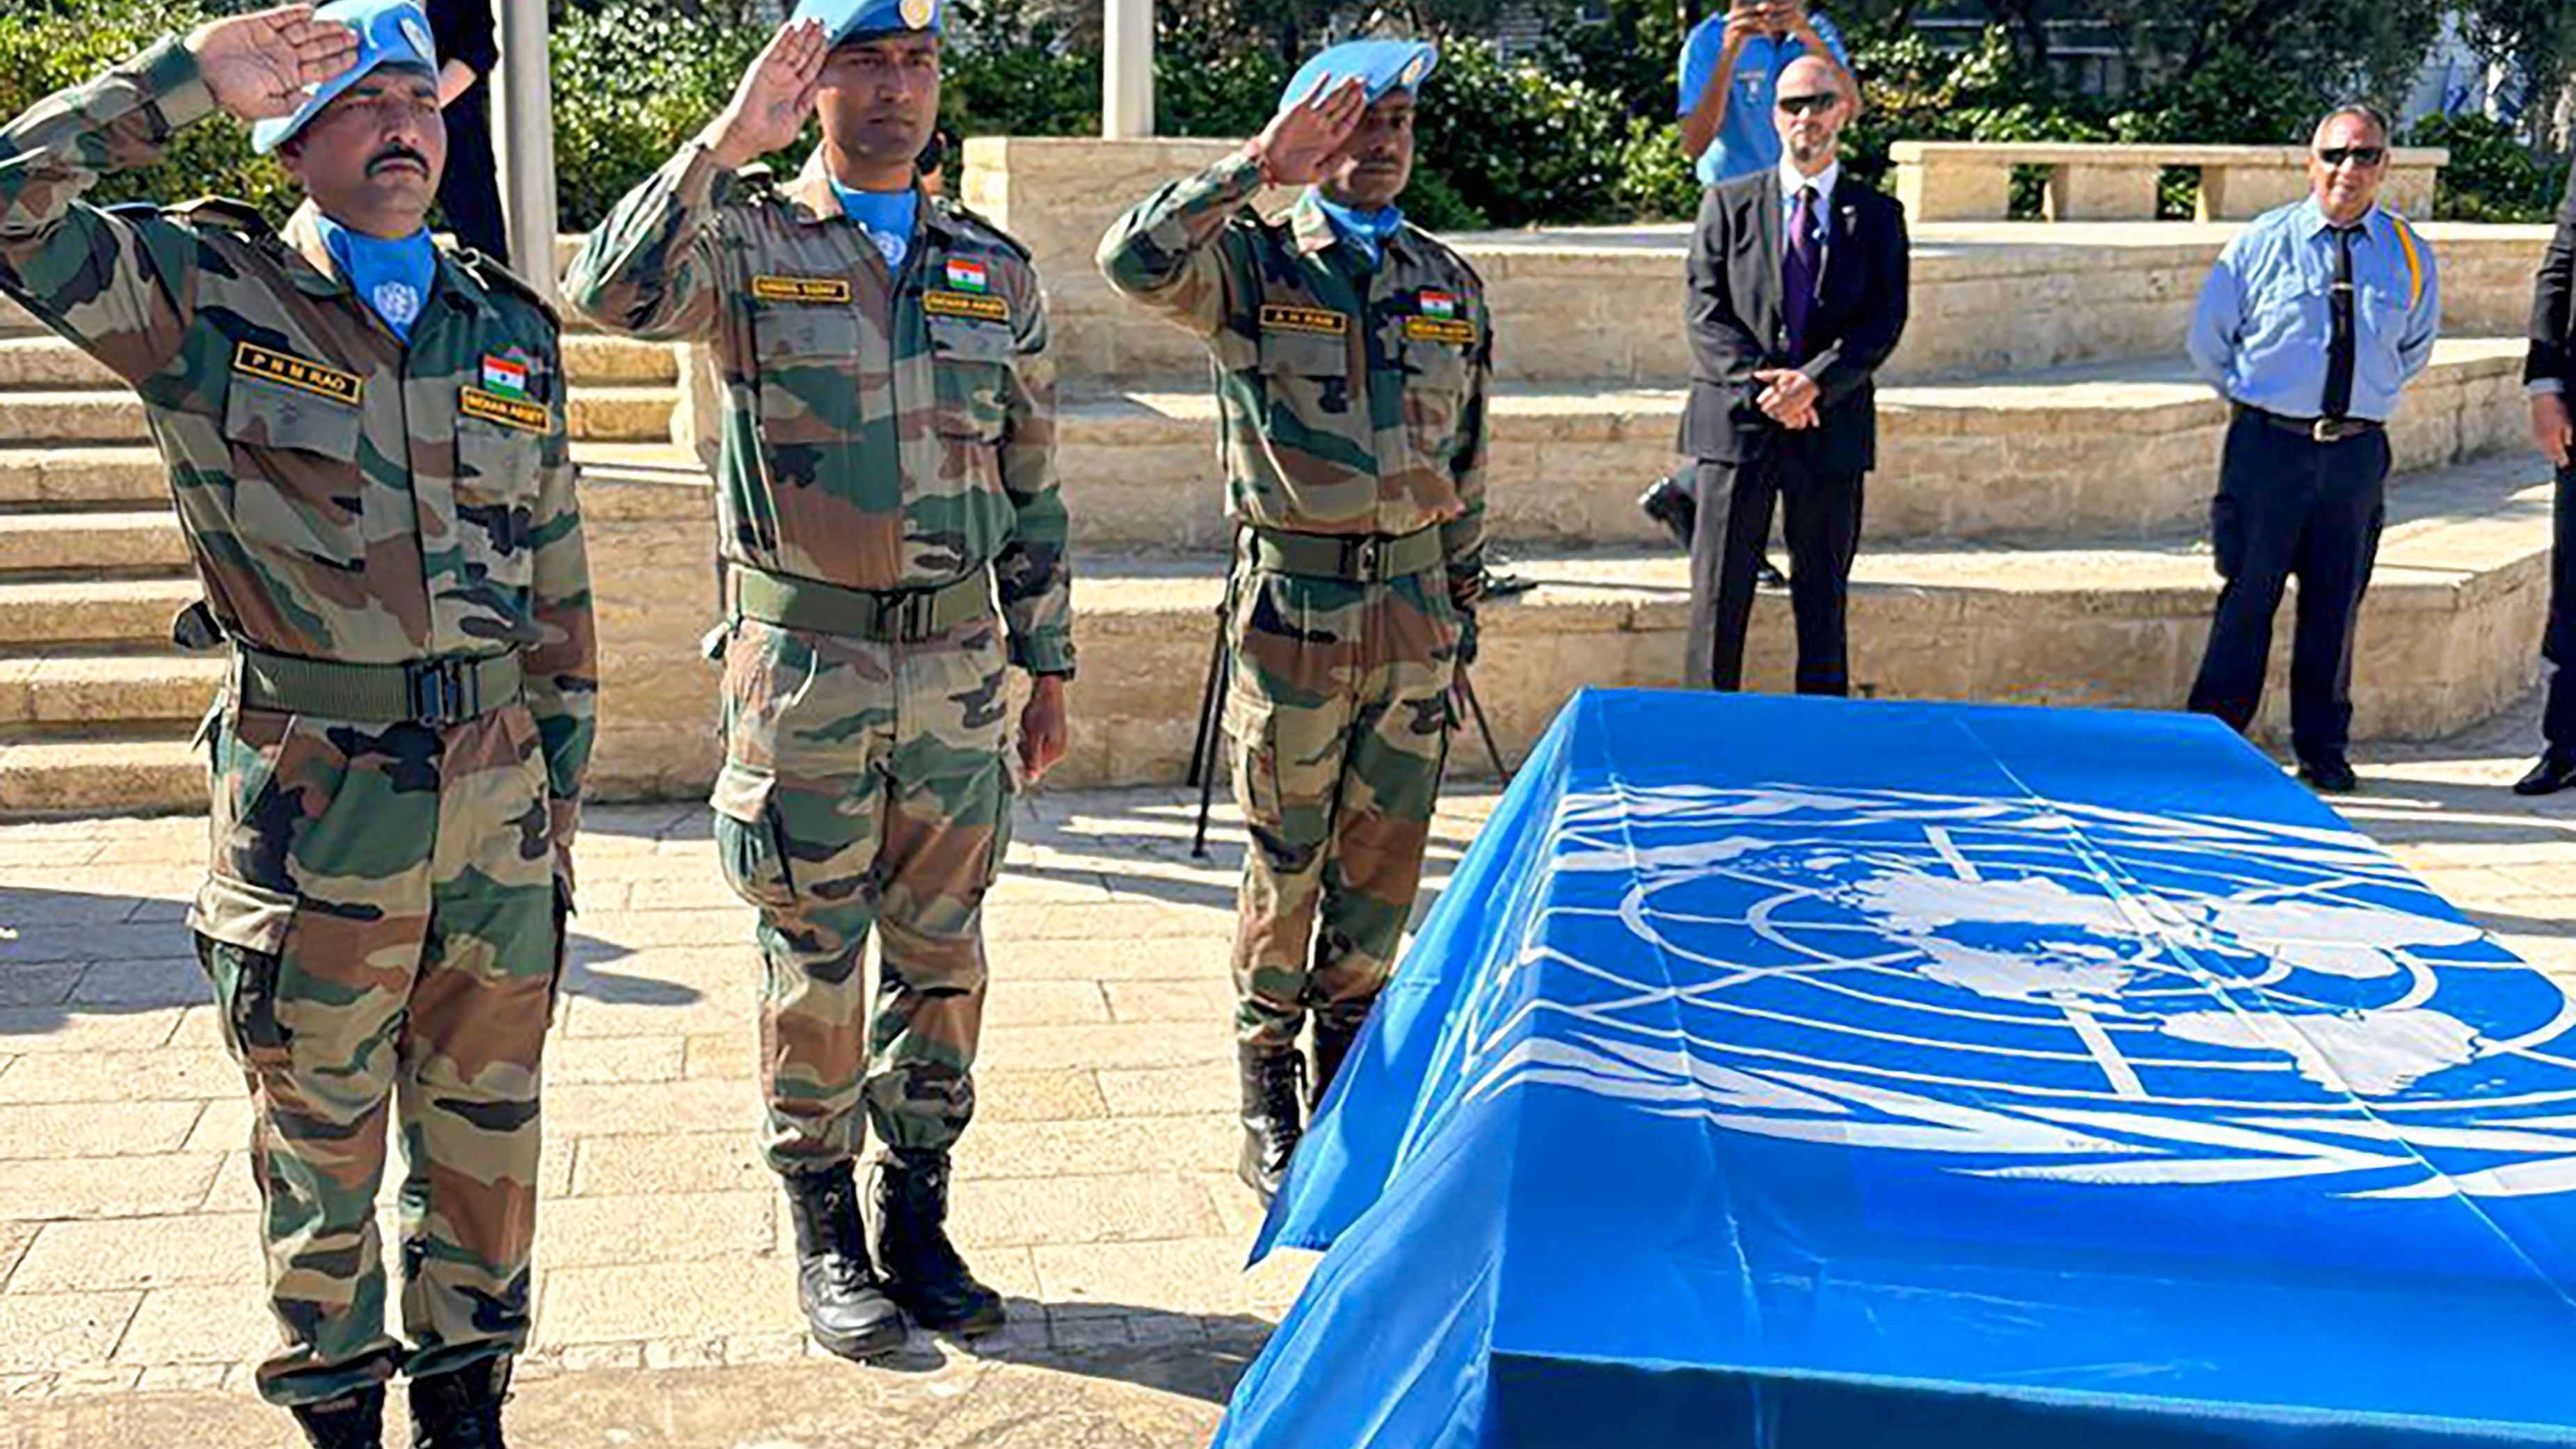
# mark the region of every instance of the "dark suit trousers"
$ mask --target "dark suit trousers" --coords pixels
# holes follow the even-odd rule
[[[448,153],[437,196],[443,220],[460,244],[508,265],[506,231],[491,140],[488,108],[490,89],[488,78],[476,82],[445,109],[443,116],[447,127]]]
[[[1849,689],[1844,601],[1861,525],[1864,474],[1815,472],[1802,448],[1784,443],[1743,464],[1702,460],[1696,468],[1697,523],[1692,550],[1692,605],[1684,675],[1687,686],[1734,690],[1740,687],[1745,638],[1755,587],[1755,570],[1770,533],[1775,498],[1783,504],[1797,642],[1796,689],[1801,694],[1846,695]]]
[[[2213,540],[2222,586],[2208,647],[2189,697],[2189,709],[2217,716],[2243,732],[2257,713],[2264,686],[2274,617],[2289,578],[2299,579],[2291,671],[2293,748],[2302,759],[2341,755],[2349,741],[2349,689],[2357,616],[2370,577],[2385,516],[2384,486],[2392,458],[2384,431],[2336,443],[2319,443],[2240,412],[2226,434],[2219,489],[2212,506]]]
[[[2556,478],[2550,598],[2542,654],[2553,667],[2542,723],[2544,738],[2553,746],[2576,750],[2576,468],[2558,470]]]

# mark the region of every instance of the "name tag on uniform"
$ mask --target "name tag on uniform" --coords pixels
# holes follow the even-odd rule
[[[753,277],[752,290],[756,299],[768,301],[845,304],[852,299],[852,288],[847,278],[768,275]]]
[[[1476,325],[1471,320],[1425,315],[1414,315],[1404,318],[1403,333],[1407,338],[1459,345],[1473,344],[1477,335]]]
[[[1294,332],[1337,337],[1347,335],[1350,320],[1346,314],[1333,310],[1281,304],[1263,304],[1260,310],[1260,325],[1263,331]]]
[[[930,315],[958,317],[990,322],[1008,322],[1009,310],[1007,302],[1001,297],[935,289],[926,291],[922,295],[923,310]]]
[[[232,364],[236,372],[293,387],[354,407],[362,397],[362,381],[357,375],[330,368],[246,341],[238,343]]]
[[[460,388],[459,409],[462,414],[519,430],[541,433],[550,431],[552,424],[551,410],[545,405],[519,398],[514,398],[466,384]]]

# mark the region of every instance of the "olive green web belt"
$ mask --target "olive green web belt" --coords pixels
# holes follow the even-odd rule
[[[236,645],[233,675],[235,698],[243,707],[359,723],[459,723],[523,698],[524,668],[517,652],[485,656],[450,656],[402,663],[366,664],[304,659]]]
[[[1429,572],[1444,565],[1444,552],[1436,525],[1402,535],[1328,535],[1286,532],[1262,528],[1252,528],[1249,555],[1254,569],[1271,572],[1372,583]]]
[[[952,582],[928,589],[882,592],[855,590],[796,576],[773,573],[737,563],[726,568],[732,609],[740,615],[791,628],[882,641],[915,643],[986,616],[992,607],[989,571],[980,569]]]

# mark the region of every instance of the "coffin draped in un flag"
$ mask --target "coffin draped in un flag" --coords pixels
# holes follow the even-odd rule
[[[1594,691],[1568,705],[1436,904],[1304,1148],[1259,1244],[1327,1248],[1304,1294],[1238,1388],[1216,1443],[1227,1448],[1676,1445],[1802,1449],[2576,1443],[2576,1312],[2568,1237],[2576,1212],[2576,1012],[2567,993],[2497,945],[2214,721],[2175,716]]]

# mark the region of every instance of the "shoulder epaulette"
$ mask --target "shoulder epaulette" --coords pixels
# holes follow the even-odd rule
[[[261,238],[274,235],[274,229],[264,214],[251,204],[235,199],[208,195],[164,208],[161,213],[198,225],[219,227]]]
[[[732,172],[732,184],[743,197],[765,199],[779,194],[776,171],[767,162],[754,162]]]
[[[488,291],[507,293],[531,304],[558,330],[561,326],[561,317],[555,305],[532,285],[509,268],[492,258],[472,249],[460,249],[453,254],[459,266]]]
[[[1033,255],[1025,245],[996,223],[978,212],[946,196],[933,197],[933,204],[949,215],[987,233],[1024,262],[1033,261]]]

